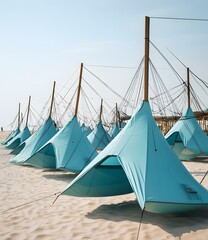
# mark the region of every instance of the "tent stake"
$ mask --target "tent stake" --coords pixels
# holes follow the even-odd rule
[[[207,171],[200,182],[200,185],[202,183],[208,173],[208,171]]]

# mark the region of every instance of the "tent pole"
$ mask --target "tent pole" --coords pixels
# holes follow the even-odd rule
[[[117,102],[116,105],[116,121],[117,123],[119,119],[118,118],[118,111]]]
[[[31,96],[29,96],[28,108],[26,122],[26,127],[28,125],[28,121],[29,117],[30,108]]]
[[[24,119],[23,113],[21,113],[21,117],[20,126],[23,122],[23,118]]]
[[[116,102],[116,119],[119,124],[119,128],[121,128],[121,123],[120,112],[118,111],[118,107]]]
[[[102,114],[103,108],[103,99],[101,99],[101,103],[100,110],[99,120],[101,121]]]
[[[188,108],[190,108],[190,72],[188,67],[187,70],[187,90],[188,104]]]
[[[19,102],[18,115],[18,129],[20,129],[20,104]]]
[[[121,128],[121,121],[120,112],[118,110],[118,114],[119,124],[119,128]]]
[[[80,70],[79,82],[78,87],[77,97],[75,111],[75,116],[77,116],[78,112],[78,108],[80,95],[81,87],[82,76],[83,70],[83,63],[81,63]]]
[[[149,36],[150,22],[150,18],[146,16],[145,17],[145,47],[144,64],[144,101],[148,101],[148,93],[149,71]]]
[[[55,89],[56,81],[54,81],[52,95],[51,103],[49,116],[50,118],[52,114],[53,105],[54,101]]]

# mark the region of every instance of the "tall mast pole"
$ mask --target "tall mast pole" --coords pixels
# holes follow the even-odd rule
[[[30,108],[31,96],[29,96],[28,108],[26,122],[26,127],[28,125],[28,121],[29,117]]]
[[[20,104],[19,102],[18,115],[18,129],[20,129]]]
[[[149,36],[150,22],[150,18],[146,16],[145,19],[145,47],[144,64],[144,101],[148,101],[148,93],[149,77]]]
[[[23,122],[23,118],[24,120],[23,113],[21,113],[21,117],[20,126]]]
[[[118,116],[118,111],[117,102],[116,105],[116,122],[118,122],[119,121]]]
[[[120,112],[118,110],[118,114],[119,124],[119,128],[121,128],[121,121]]]
[[[55,89],[56,81],[54,81],[52,94],[51,103],[49,116],[50,118],[52,114],[53,105],[54,101]]]
[[[100,110],[99,120],[101,121],[102,114],[103,110],[103,99],[101,99],[101,103]]]
[[[78,112],[79,101],[80,97],[81,85],[82,78],[83,68],[83,63],[81,63],[80,70],[79,82],[78,86],[77,97],[75,111],[75,116],[77,116]]]
[[[118,107],[116,102],[116,118],[119,124],[119,128],[121,128],[121,123],[120,112],[118,111]]]
[[[188,104],[188,108],[190,108],[190,72],[188,67],[187,70],[187,90]]]

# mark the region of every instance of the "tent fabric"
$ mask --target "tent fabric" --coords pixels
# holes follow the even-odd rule
[[[208,191],[195,180],[174,153],[157,126],[151,112],[148,100],[143,102],[138,110],[129,121],[125,127],[99,155],[71,182],[62,193],[63,195],[83,196],[81,197],[116,195],[131,192],[131,187],[134,192],[141,208],[151,212],[160,213],[166,213],[186,211],[192,210],[203,206],[208,205]],[[126,177],[122,176],[120,179],[116,171],[113,171],[112,168],[116,168],[124,171]],[[99,190],[97,194],[94,189],[94,186]],[[99,170],[105,168],[105,172]],[[122,189],[121,185],[125,186],[125,189]]]
[[[115,138],[120,131],[119,126],[117,121],[113,126],[110,133],[110,136],[112,139]]]
[[[88,126],[84,125],[86,124],[84,122],[81,127],[82,130],[85,134],[87,137],[92,131],[92,129]]]
[[[126,124],[124,121],[121,121],[120,126],[121,124],[121,128],[124,128]]]
[[[101,150],[103,149],[110,143],[111,139],[111,138],[105,130],[101,121],[99,121],[99,122],[94,129],[88,136],[88,138],[91,143],[95,149]]]
[[[4,146],[9,149],[14,149],[16,148],[23,142],[28,138],[32,135],[31,134],[27,126],[25,126],[25,127],[22,131],[18,132],[20,133],[18,134],[9,141],[7,142],[8,143]]]
[[[45,121],[45,122],[39,129],[39,130],[32,135],[24,142],[18,147],[21,147],[23,143],[24,147],[21,151],[20,153],[10,160],[11,163],[20,164],[24,163],[28,158],[29,158],[43,146],[49,139],[55,135],[57,131],[56,128],[55,124],[50,117]]]
[[[17,147],[10,152],[11,155],[18,155],[23,149],[26,145],[26,144],[28,141],[27,140],[30,139],[31,135],[29,138],[23,142]]]
[[[179,120],[177,122],[170,130],[166,135],[165,137],[168,142],[172,147],[177,156],[182,160],[189,160],[194,158],[200,155],[208,155],[208,138],[207,136],[201,128],[198,123],[191,108],[187,108],[187,109],[183,114]]]
[[[13,138],[20,133],[20,131],[18,127],[15,131],[11,132],[7,138],[5,138],[7,139],[3,141],[2,144],[5,145],[10,141],[11,141],[12,137]]]
[[[37,167],[46,168],[53,168],[65,170],[73,172],[79,172],[93,159],[97,156],[97,152],[92,146],[85,134],[80,127],[76,115],[68,123],[64,128],[63,128],[52,138],[40,149],[25,162],[25,163],[33,165]]]

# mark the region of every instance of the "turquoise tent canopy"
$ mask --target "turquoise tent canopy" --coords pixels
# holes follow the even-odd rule
[[[32,135],[31,134],[28,127],[26,125],[25,127],[22,131],[18,132],[20,133],[18,134],[9,141],[8,140],[7,144],[4,146],[9,149],[14,149],[16,148],[23,142],[28,138]]]
[[[207,136],[201,128],[198,123],[191,108],[189,107],[183,114],[179,120],[177,122],[170,130],[166,135],[165,137],[168,142],[172,147],[177,156],[182,160],[189,160],[194,158],[200,155],[208,155],[208,138]]]
[[[10,141],[17,135],[20,133],[20,129],[18,127],[16,130],[12,131],[6,139],[6,140],[3,141],[2,144],[5,145]]]
[[[107,132],[105,130],[103,126],[102,121],[99,121],[99,122],[94,129],[88,136],[88,138],[91,143],[95,149],[101,150],[103,149],[110,143],[111,139]]]
[[[87,137],[92,131],[92,129],[88,126],[87,126],[83,123],[81,127],[82,130],[85,134]]]
[[[49,139],[55,135],[57,131],[56,128],[55,124],[50,117],[45,121],[45,122],[39,129],[39,130],[32,135],[17,148],[21,148],[21,152],[12,159],[9,161],[12,163],[18,164],[22,164],[44,145]]]
[[[124,121],[121,121],[121,128],[124,128],[126,124]]]
[[[92,146],[85,134],[80,127],[76,115],[68,123],[64,128],[63,128],[52,138],[40,149],[33,155],[25,161],[25,163],[38,167],[51,169],[50,168],[56,169],[54,168],[76,172],[80,172],[91,160],[97,156],[97,152]]]
[[[208,205],[208,191],[195,180],[174,153],[157,126],[151,112],[148,100],[143,102],[139,108],[129,121],[125,127],[99,155],[68,185],[62,194],[67,195],[87,197],[118,195],[128,193],[133,190],[135,194],[140,207],[144,210],[157,213],[163,213],[180,212],[192,210]]]
[[[118,122],[116,122],[113,126],[110,132],[110,136],[112,139],[115,138],[120,131]]]

